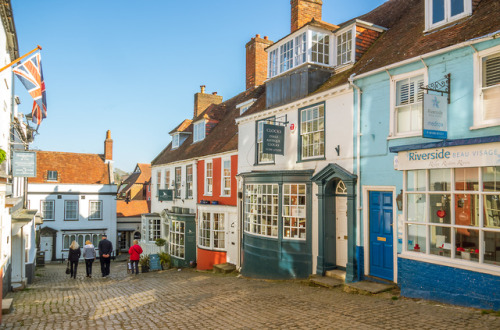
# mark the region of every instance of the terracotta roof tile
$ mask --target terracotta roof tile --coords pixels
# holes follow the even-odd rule
[[[117,200],[116,206],[117,208],[117,218],[130,217],[137,217],[142,214],[149,213],[150,211],[147,200],[131,200],[128,204],[122,200]]]
[[[188,132],[192,130],[187,129],[191,127],[192,120],[190,119],[185,119],[184,121],[168,133],[168,134],[172,134],[178,132]]]
[[[28,179],[30,183],[56,183],[52,181],[47,181],[47,171],[58,171],[58,177],[57,183],[66,184],[110,184],[109,177],[109,169],[108,164],[104,163],[104,159],[103,155],[95,154],[89,154],[62,152],[43,151],[36,151],[37,163],[37,177]]]

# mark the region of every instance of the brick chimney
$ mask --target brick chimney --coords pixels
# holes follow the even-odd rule
[[[205,85],[201,85],[200,87],[201,91],[200,92],[195,94],[194,97],[194,118],[198,117],[206,108],[212,104],[218,104],[222,103],[223,97],[218,95],[217,96],[217,92],[215,92],[211,94],[206,94],[205,91]]]
[[[262,39],[258,33],[256,36],[249,41],[246,45],[246,88],[247,90],[256,86],[262,85],[267,78],[268,58],[265,48],[273,44],[273,42],[269,40],[267,36]]]
[[[322,0],[291,0],[291,31],[292,33],[300,28],[313,19],[321,20],[322,16]]]
[[[109,129],[106,134],[106,139],[104,142],[104,154],[105,162],[107,162],[112,161],[113,145],[113,141],[111,138],[111,133]]]

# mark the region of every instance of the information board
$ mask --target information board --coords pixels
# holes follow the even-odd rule
[[[284,155],[284,127],[282,126],[267,124],[263,124],[263,153]]]
[[[36,152],[14,151],[13,156],[12,169],[14,177],[36,177]]]
[[[159,192],[158,200],[161,201],[173,201],[173,190],[169,189],[160,189]]]
[[[423,129],[422,135],[424,138],[443,139],[447,139],[447,97],[438,95],[424,94],[423,97],[423,111],[422,115],[423,123],[422,127]]]
[[[150,261],[149,259],[150,266],[150,270],[160,270],[162,269],[160,259],[158,254],[150,254]]]

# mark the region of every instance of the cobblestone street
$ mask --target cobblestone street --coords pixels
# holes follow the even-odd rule
[[[136,275],[127,274],[124,262],[116,262],[112,264],[110,278],[100,278],[99,263],[94,264],[94,278],[85,278],[85,266],[80,263],[78,279],[74,280],[64,273],[65,265],[54,264],[38,269],[35,283],[22,291],[9,294],[14,300],[14,310],[3,318],[2,329],[20,328],[27,329],[128,329],[169,328],[197,329],[242,328],[250,329],[265,328],[408,329],[500,329],[500,317],[489,314],[483,315],[480,310],[464,308],[402,298],[394,300],[392,294],[387,293],[374,296],[347,293],[340,289],[326,289],[292,281],[265,281],[239,278],[234,276],[198,272],[188,269],[179,271],[175,269]]]

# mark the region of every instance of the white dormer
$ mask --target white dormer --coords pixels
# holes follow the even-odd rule
[[[199,121],[195,123],[194,122],[193,131],[194,131],[193,138],[193,143],[195,143],[201,141],[205,138],[205,130],[206,124],[205,119],[203,119]]]
[[[179,141],[180,143],[180,138],[179,133],[176,133],[172,135],[172,149],[174,149],[178,148],[180,144]]]
[[[425,22],[426,30],[429,30],[446,25],[467,16],[472,15],[472,0],[425,0]]]
[[[253,104],[256,100],[257,99],[254,98],[247,100],[241,103],[236,105],[236,109],[239,109],[240,115],[241,115],[247,111]]]

